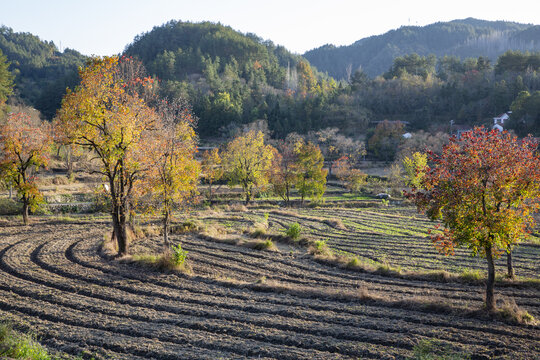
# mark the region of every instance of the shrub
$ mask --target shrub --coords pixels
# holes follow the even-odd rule
[[[175,265],[178,266],[183,267],[187,256],[188,252],[182,249],[180,242],[179,244],[175,246],[171,246],[172,254],[172,258]]]
[[[292,239],[294,240],[298,239],[300,235],[303,230],[300,224],[298,223],[294,223],[290,225],[286,231],[286,235]]]

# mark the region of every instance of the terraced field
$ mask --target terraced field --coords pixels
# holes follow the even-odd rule
[[[473,359],[531,359],[540,357],[540,334],[538,327],[502,323],[476,316],[467,309],[480,307],[483,289],[458,283],[431,283],[353,272],[317,263],[302,250],[282,247],[280,252],[267,252],[205,240],[195,235],[174,236],[189,252],[194,274],[162,274],[107,258],[99,249],[107,223],[85,222],[60,223],[42,219],[30,229],[4,222],[0,230],[0,317],[12,320],[36,332],[48,348],[68,354],[117,359],[228,359],[257,358],[292,359],[335,359],[339,358],[402,359],[411,357],[413,348],[420,340],[439,341],[450,346],[454,351],[471,355]],[[502,296],[514,298],[519,305],[539,317],[538,289],[498,288]],[[436,308],[410,305],[444,297],[457,309],[463,309],[463,315],[439,313]],[[158,248],[161,240],[155,238],[134,244],[134,250]],[[282,222],[277,215],[270,219],[276,224]]]
[[[390,264],[408,270],[418,271],[445,270],[458,273],[467,270],[486,271],[485,259],[478,257],[472,257],[467,249],[456,249],[456,256],[441,256],[428,239],[428,230],[433,228],[434,224],[421,215],[417,214],[413,207],[385,207],[372,209],[349,209],[339,208],[305,209],[281,215],[279,211],[269,213],[275,231],[282,231],[292,222],[299,222],[310,236],[319,239],[326,239],[330,247],[339,252],[355,255],[364,260]],[[540,244],[524,242],[515,249],[513,259],[516,274],[525,277],[540,279]],[[321,219],[340,219],[347,229],[340,230],[321,222]],[[502,274],[506,271],[506,259],[503,255],[496,264],[498,272]]]

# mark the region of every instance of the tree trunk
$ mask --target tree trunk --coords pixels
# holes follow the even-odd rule
[[[9,199],[12,200],[13,196],[13,187],[11,183],[10,182],[9,189]]]
[[[487,245],[485,249],[486,253],[486,257],[488,264],[488,276],[486,286],[486,309],[489,311],[494,311],[496,302],[494,294],[495,272],[495,267],[493,259],[492,249],[491,245]]]
[[[67,145],[66,148],[66,161],[67,173],[67,177],[70,178],[73,172],[73,164],[72,153],[72,149],[71,145]]]
[[[246,194],[245,205],[248,205],[251,199],[251,193],[248,189],[248,191],[246,191]]]
[[[170,222],[170,218],[169,211],[167,210],[165,210],[163,221],[163,227],[164,245],[167,250],[170,246],[169,235]]]
[[[127,226],[125,215],[126,214],[122,214],[120,207],[116,205],[113,205],[113,212],[112,214],[114,231],[118,246],[118,255],[121,256],[127,255],[128,251]]]
[[[512,251],[510,248],[508,252],[507,250],[507,277],[510,279],[515,279],[515,275],[513,266],[512,261]]]
[[[23,198],[23,205],[22,210],[23,222],[25,226],[29,224],[29,201],[25,198]]]
[[[213,197],[212,186],[212,182],[210,182],[209,185],[209,190],[208,190],[209,192],[208,199],[211,205],[213,204]]]

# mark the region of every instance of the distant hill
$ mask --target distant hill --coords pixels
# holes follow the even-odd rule
[[[508,50],[535,51],[540,50],[540,26],[501,21],[488,21],[469,18],[462,20],[456,20],[448,22],[440,22],[421,27],[417,26],[404,26],[381,35],[364,38],[348,46],[339,46],[327,45],[305,52],[304,57],[319,70],[337,79],[347,78],[348,70],[354,73],[360,66],[368,76],[377,76],[388,70],[392,64],[394,58],[408,54],[415,53],[425,56],[431,54],[441,57],[448,55],[456,56],[462,59],[481,56],[488,57],[494,62],[497,57]]]
[[[133,42],[125,48],[124,55],[140,59],[150,74],[155,75],[160,79],[162,95],[168,97],[182,96],[187,98],[193,106],[195,114],[200,118],[198,130],[202,136],[217,135],[229,124],[238,125],[246,124],[261,119],[267,119],[271,128],[279,133],[293,130],[304,131],[311,129],[312,123],[303,120],[302,107],[292,108],[286,123],[276,123],[287,108],[283,108],[284,98],[291,94],[324,93],[329,82],[335,83],[324,74],[316,72],[303,57],[291,53],[283,47],[262,39],[251,33],[245,34],[218,23],[204,22],[196,23],[177,21],[171,21],[136,37]],[[308,113],[313,115],[313,108],[307,108]]]
[[[10,70],[15,76],[15,95],[25,103],[38,109],[46,118],[51,119],[55,114],[67,87],[72,87],[78,83],[77,68],[85,63],[86,57],[74,50],[66,49],[61,53],[52,42],[43,41],[38,37],[29,33],[18,33],[3,25],[0,29],[0,48],[10,63]]]

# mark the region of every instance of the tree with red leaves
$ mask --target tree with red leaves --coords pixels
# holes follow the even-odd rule
[[[482,128],[477,128],[458,137],[451,138],[450,143],[444,147],[441,155],[430,154],[430,164],[424,169],[418,169],[425,173],[419,187],[415,187],[406,195],[413,200],[420,211],[425,211],[432,220],[441,219],[444,226],[442,233],[432,235],[432,240],[441,253],[453,254],[455,246],[467,246],[476,255],[485,256],[488,266],[488,274],[486,286],[486,308],[490,311],[495,310],[496,304],[494,293],[495,271],[494,259],[504,252],[508,252],[521,240],[534,224],[532,213],[540,208],[540,159],[537,149],[538,143],[529,137],[521,140],[505,132],[489,131]]]
[[[28,225],[29,221],[29,210],[35,210],[43,200],[42,195],[38,189],[35,181],[37,172],[40,167],[47,166],[49,158],[48,151],[52,141],[49,123],[32,120],[29,115],[22,113],[15,113],[10,115],[7,119],[0,124],[0,176],[12,184],[16,190],[22,204],[22,213],[24,225]]]

